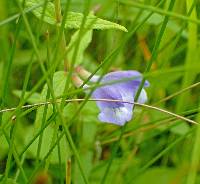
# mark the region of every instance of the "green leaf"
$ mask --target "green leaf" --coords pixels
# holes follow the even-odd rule
[[[41,149],[40,159],[43,159],[46,155],[50,149],[53,140],[55,131],[54,130],[57,122],[52,122],[43,132],[43,139]],[[53,79],[53,89],[56,97],[62,95],[64,90],[66,78],[66,72],[60,71],[59,71],[54,74]],[[71,154],[69,146],[64,136],[60,141],[60,145],[61,149],[60,148],[61,154],[61,158],[63,163],[67,161],[66,160]],[[44,106],[42,106],[37,109],[35,124],[34,123],[35,128],[34,132],[32,134],[29,139],[41,129],[42,121],[44,110]],[[36,157],[39,138],[30,146],[29,151],[29,157],[33,157],[34,158]],[[58,146],[57,144],[54,150],[51,155],[51,163],[58,163],[59,159],[58,158]],[[45,85],[40,96],[40,101],[44,101],[46,100],[47,88],[48,90],[46,83]],[[48,105],[46,120],[47,118],[48,120],[53,113],[53,107],[52,105]]]
[[[92,39],[92,30],[88,30],[85,34],[82,35],[79,45],[76,57],[76,62],[74,63],[81,64],[83,62],[83,58],[85,49],[88,47]],[[78,41],[79,37],[79,30],[77,31],[72,35],[69,45],[68,45],[67,49],[72,48],[69,51],[67,56],[69,61],[72,61],[73,59],[73,55],[75,51],[76,43]]]
[[[51,145],[54,134],[54,130],[55,126],[51,125],[52,126],[48,126],[43,132],[43,137],[41,149],[40,156],[40,158],[38,159],[42,160],[46,155],[49,152]],[[61,158],[61,162],[65,164],[67,157],[68,159],[71,154],[70,149],[68,144],[66,141],[65,137],[63,136],[59,143],[61,150],[60,148]],[[31,146],[29,149],[27,153],[29,158],[36,158],[37,151],[39,139],[39,137]],[[50,163],[54,163],[55,164],[59,163],[58,150],[58,146],[57,144],[51,154],[51,158]]]
[[[106,29],[116,29],[127,32],[127,30],[125,27],[113,22],[101,19],[91,14],[89,14],[86,19],[85,26],[86,29],[97,29],[101,30]],[[68,12],[67,18],[65,24],[65,28],[75,29],[79,29],[81,26],[82,21],[84,16],[82,13],[72,12]],[[56,25],[57,24],[56,20],[55,16],[56,17],[54,4],[50,2],[48,2],[43,21],[52,25]],[[40,7],[32,11],[35,16],[40,19],[42,17],[43,7]],[[29,0],[27,1],[26,2],[26,6],[29,8],[38,4],[41,3],[40,0]]]
[[[97,29],[101,30],[106,29],[118,29],[127,32],[127,29],[125,27],[115,23],[105,20],[99,18],[94,15],[90,14],[87,17],[85,25],[85,28],[90,29]],[[70,12],[69,11],[67,18],[65,26],[67,28],[74,28],[79,29],[81,25],[82,21],[82,20],[84,16],[82,13]]]

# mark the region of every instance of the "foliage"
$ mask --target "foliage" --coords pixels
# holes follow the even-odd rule
[[[198,61],[200,54],[199,34],[200,16],[200,2],[195,0],[138,1],[76,0],[18,0],[12,1],[0,0],[0,133],[0,183],[40,183],[72,183],[76,184],[89,183],[105,183],[164,184],[173,183],[194,184],[200,182],[200,178],[198,173],[200,148],[199,144],[200,132],[199,125],[195,124],[200,122],[199,108],[200,74],[200,65]],[[133,119],[121,127],[114,125],[100,122],[98,118],[99,110],[85,87],[75,86],[73,81],[78,65],[80,65],[93,75],[102,76],[112,71],[125,70],[136,70],[142,73],[144,78],[151,83],[147,90],[148,98],[147,105],[136,104],[133,109]],[[93,89],[97,88],[102,84],[97,82],[95,84],[83,78],[79,78]]]

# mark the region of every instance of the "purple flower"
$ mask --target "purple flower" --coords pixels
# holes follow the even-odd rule
[[[106,99],[119,100],[131,102],[134,102],[134,98],[135,96],[142,79],[142,75],[139,72],[135,71],[115,71],[117,72],[112,72],[105,75],[102,79],[100,83],[101,84],[106,84],[102,86],[97,88],[96,88],[92,94],[92,98],[97,99]],[[125,103],[121,102],[114,102],[96,101],[97,105],[101,111],[99,115],[98,116],[99,120],[103,122],[112,123],[118,125],[123,125],[127,122],[131,120],[133,115],[133,108],[134,104]],[[138,100],[139,103],[145,103],[147,100],[147,95],[144,89],[142,89],[141,93]],[[98,80],[98,76],[96,76],[92,78],[91,82],[94,82]],[[148,87],[149,83],[146,81],[144,85],[144,87]]]

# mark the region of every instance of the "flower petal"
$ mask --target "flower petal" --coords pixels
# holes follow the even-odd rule
[[[145,103],[147,100],[147,94],[145,90],[143,89],[142,89],[139,97],[138,100],[139,103]]]
[[[110,86],[106,86],[98,88],[93,92],[92,97],[96,99],[109,99],[118,100],[122,100],[122,97],[120,93],[115,91],[117,90],[116,89]],[[97,101],[97,104],[100,109],[102,109],[107,107],[114,108],[119,107],[124,105],[120,102],[107,102]]]
[[[127,122],[131,120],[132,116],[132,109],[131,111],[124,107],[121,107],[117,108],[104,108],[102,112],[100,113],[98,117],[100,121],[114,124],[121,125],[121,126],[125,124]]]
[[[114,81],[112,82],[116,81],[125,79],[124,80],[126,81],[118,82],[118,84],[126,84],[130,85],[139,86],[141,82],[142,78],[141,72],[140,74],[138,71],[131,70],[127,70],[129,71],[119,71],[111,72],[105,75],[102,80],[102,83],[105,83],[109,81],[109,82]],[[147,81],[146,80],[144,86],[147,87],[149,86],[149,82]]]
[[[105,122],[111,123],[119,125],[123,125],[127,122],[131,120],[133,114],[134,99],[136,93],[142,80],[142,76],[139,72],[135,71],[118,71],[116,72],[112,72],[104,76],[101,82],[101,84],[103,84],[113,82],[113,84],[109,84],[98,88],[93,92],[92,97],[95,99],[104,99],[119,100],[122,102],[113,102],[105,101],[107,102],[99,101],[96,102],[101,111],[98,117],[100,121]],[[139,103],[145,103],[147,100],[147,96],[146,92],[143,88],[142,90],[138,100]],[[148,86],[149,84],[146,80],[144,86]],[[133,104],[129,103],[125,103],[122,101],[131,102],[133,103]],[[119,80],[128,79],[123,81],[119,81]]]

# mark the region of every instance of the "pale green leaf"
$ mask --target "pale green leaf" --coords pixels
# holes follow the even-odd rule
[[[79,64],[83,62],[84,50],[85,52],[85,50],[89,45],[92,39],[92,30],[88,30],[87,32],[82,35],[79,45],[76,57],[76,62],[74,63]],[[67,48],[67,49],[72,48],[69,51],[67,56],[69,61],[72,61],[73,59],[73,55],[75,51],[76,43],[79,38],[79,30],[75,32],[71,38],[70,42]]]
[[[55,131],[56,123],[59,123],[57,122],[52,122],[43,132],[43,139],[41,149],[40,159],[43,159],[50,149],[53,139]],[[66,78],[67,78],[67,73],[62,71],[59,71],[54,74],[53,79],[53,89],[56,97],[62,95],[64,90]],[[30,136],[30,138],[40,130],[42,124],[42,120],[44,112],[44,106],[42,106],[37,109],[35,124],[34,123],[35,129],[32,136]],[[68,143],[67,144],[66,140],[64,136],[60,141],[61,150],[61,156],[62,162],[65,162],[67,157],[71,154]],[[29,157],[36,157],[37,150],[39,139],[39,137],[31,146],[29,149]],[[51,163],[58,163],[58,146],[57,144],[54,150],[51,155]],[[47,88],[48,90],[46,83],[45,85],[40,96],[40,101],[44,101],[46,100]],[[53,106],[48,104],[47,115],[46,119],[49,119],[52,114],[54,113],[53,110]]]
[[[125,27],[113,22],[101,19],[91,14],[89,14],[86,19],[85,26],[85,28],[90,29],[97,29],[101,30],[106,29],[116,29],[127,32],[127,30]],[[82,13],[72,12],[68,12],[66,21],[65,26],[65,28],[78,29],[82,26],[81,25],[84,15]],[[57,24],[56,20],[55,16],[56,17],[55,11],[54,4],[50,2],[48,2],[47,6],[43,20],[47,23],[52,24],[50,25],[55,25]],[[41,18],[42,16],[43,11],[43,7],[40,7],[32,11],[34,15],[38,18]],[[38,0],[29,0],[27,1],[26,2],[26,6],[30,8],[30,7],[34,6],[39,3],[42,3]]]

